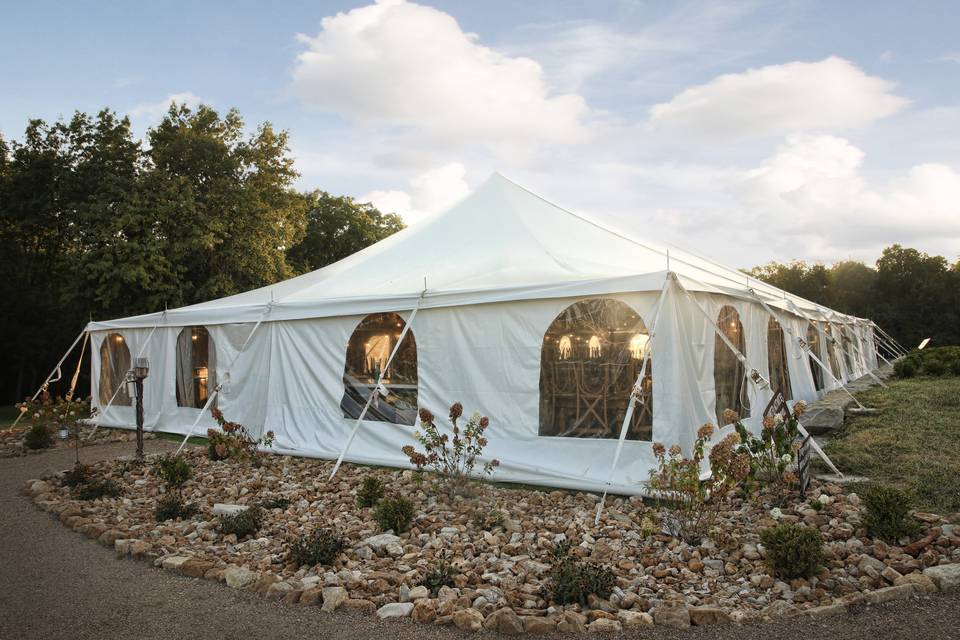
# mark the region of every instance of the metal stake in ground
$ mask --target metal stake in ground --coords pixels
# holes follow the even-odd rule
[[[128,383],[134,385],[134,392],[136,400],[136,439],[137,443],[136,454],[136,459],[142,462],[144,455],[143,451],[144,425],[143,394],[143,380],[148,376],[149,368],[149,363],[147,358],[141,357],[137,357],[134,366],[129,372]]]

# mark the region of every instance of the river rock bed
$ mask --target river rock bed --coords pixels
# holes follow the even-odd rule
[[[806,500],[794,498],[781,505],[779,519],[818,527],[826,544],[827,566],[815,578],[784,581],[770,575],[758,533],[777,522],[759,498],[737,494],[718,518],[718,532],[695,547],[656,532],[657,509],[638,498],[609,497],[598,525],[593,520],[599,497],[593,493],[525,489],[478,483],[473,497],[448,499],[430,479],[405,471],[344,464],[333,481],[327,482],[332,462],[281,456],[265,456],[260,464],[209,461],[197,448],[186,453],[195,473],[184,489],[184,498],[200,509],[194,519],[156,523],[153,510],[164,489],[149,467],[122,462],[102,462],[92,467],[121,485],[121,497],[80,502],[60,482],[61,474],[28,482],[26,490],[33,500],[68,526],[115,549],[118,556],[138,558],[183,575],[220,581],[232,588],[252,590],[286,602],[318,606],[327,612],[343,607],[366,611],[382,618],[409,617],[424,623],[453,625],[464,630],[493,629],[504,633],[568,631],[611,631],[657,624],[675,627],[760,620],[800,614],[825,617],[858,606],[915,597],[960,585],[960,531],[944,517],[916,512],[921,532],[899,547],[866,537],[859,498],[839,485],[813,482]],[[548,600],[552,548],[566,538],[577,556],[609,566],[617,575],[617,584],[608,600],[591,596],[587,605],[556,606]],[[416,510],[411,530],[397,535],[379,530],[369,510],[356,507],[356,492],[365,476],[377,476],[389,490],[413,500]],[[333,566],[298,567],[287,559],[292,541],[318,527],[335,528],[345,539],[345,548]],[[255,536],[242,540],[219,533],[214,504],[250,505],[279,498],[289,499],[289,507],[266,510],[263,524]],[[420,584],[428,570],[436,566],[441,553],[458,569],[454,585],[432,593]],[[502,524],[486,531],[474,519],[493,510],[503,513]],[[810,507],[812,499],[825,503],[819,512]]]
[[[51,449],[73,448],[75,444],[72,426],[68,438],[64,440],[60,439],[56,429],[51,429],[51,445],[45,448],[31,449],[24,444],[24,437],[30,426],[19,426],[0,430],[0,458],[9,458],[42,453]],[[80,447],[120,442],[132,442],[136,440],[136,432],[131,430],[100,427],[95,432],[92,426],[82,426],[80,432]],[[153,433],[144,433],[144,439],[151,439],[155,437]]]

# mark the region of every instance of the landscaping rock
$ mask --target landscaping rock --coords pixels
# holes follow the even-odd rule
[[[622,610],[617,613],[617,618],[624,629],[654,626],[654,621],[650,613],[627,610]]]
[[[655,608],[652,612],[652,617],[655,624],[677,628],[688,628],[691,624],[691,619],[689,609],[685,604],[675,602],[662,605]]]
[[[416,602],[410,616],[416,621],[423,623],[431,622],[436,619],[436,604],[435,600],[425,599]]]
[[[316,605],[322,602],[322,589],[319,587],[313,587],[303,591],[299,600],[299,603],[303,605]]]
[[[731,620],[729,613],[717,607],[703,606],[698,607],[688,607],[690,621],[693,625],[700,626],[715,624],[729,623]]]
[[[622,630],[622,624],[618,621],[605,618],[599,618],[588,625],[587,630],[591,633],[614,633]]]
[[[501,633],[507,635],[516,635],[524,632],[523,622],[511,608],[502,608],[491,613],[483,622],[483,628]]]
[[[556,620],[550,617],[530,616],[522,616],[524,631],[529,634],[543,634],[552,633],[557,630],[557,625]]]
[[[230,566],[224,572],[224,578],[227,585],[234,589],[243,589],[248,587],[255,583],[257,579],[258,575],[247,569],[234,566]]]
[[[905,584],[913,584],[918,592],[930,594],[935,593],[939,590],[937,585],[929,575],[925,575],[921,573],[913,573],[901,576],[894,581],[894,586],[899,586]]]
[[[215,503],[212,509],[212,515],[220,517],[223,516],[230,516],[247,510],[250,506],[246,505],[230,504],[223,503]]]
[[[479,611],[472,608],[456,610],[452,615],[452,623],[459,629],[469,631],[477,631],[481,629],[484,619],[483,614]]]
[[[960,588],[960,563],[929,567],[923,570],[923,575],[927,576],[935,583],[939,590],[944,591]]]
[[[410,616],[415,606],[412,602],[407,602],[405,603],[388,603],[379,608],[376,612],[377,617],[381,619],[400,618],[405,618]]]
[[[350,596],[344,587],[334,586],[336,587],[325,587],[322,591],[322,611],[327,612],[333,612]]]
[[[179,571],[181,566],[185,563],[190,560],[190,556],[168,556],[162,560],[162,568],[173,571]]]
[[[565,611],[562,618],[557,625],[557,630],[566,633],[582,633],[586,631],[587,617],[579,613],[572,611]]]
[[[379,554],[385,552],[387,546],[400,543],[401,539],[399,537],[392,534],[384,533],[385,534],[376,535],[365,539],[362,544],[372,549],[374,552]]]

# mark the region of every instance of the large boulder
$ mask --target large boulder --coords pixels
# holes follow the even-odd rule
[[[675,628],[688,628],[691,624],[690,612],[686,604],[678,602],[666,603],[657,607],[652,612],[653,621],[658,625],[667,626]]]
[[[388,603],[379,608],[376,613],[377,617],[381,619],[402,618],[409,617],[415,606],[412,602],[401,603]]]
[[[234,566],[230,566],[224,572],[224,579],[226,583],[230,588],[239,589],[243,589],[253,584],[257,579],[257,574],[245,568]]]
[[[323,588],[322,593],[323,604],[321,610],[325,612],[332,612],[339,608],[349,597],[347,590],[343,587],[336,586],[332,587],[327,587]]]
[[[941,591],[945,591],[960,588],[960,563],[941,565],[924,569],[923,574],[931,579]]]
[[[522,621],[511,608],[502,608],[491,613],[483,622],[483,628],[501,633],[507,635],[517,635],[524,632],[524,626]]]
[[[479,631],[482,627],[484,616],[480,611],[472,608],[456,610],[452,616],[452,620],[455,626],[459,629],[467,631]]]

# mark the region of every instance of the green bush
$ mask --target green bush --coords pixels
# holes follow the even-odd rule
[[[168,454],[157,459],[154,464],[153,468],[154,472],[164,483],[168,492],[175,489],[180,493],[184,484],[192,477],[192,468],[189,462],[185,458]]]
[[[393,530],[396,535],[409,529],[414,514],[414,504],[409,500],[399,496],[381,498],[374,509],[373,517],[383,531]]]
[[[372,476],[368,476],[363,479],[362,484],[357,493],[356,503],[359,508],[369,508],[375,506],[380,499],[385,495],[384,485],[379,479]]]
[[[91,476],[91,471],[89,467],[80,463],[76,463],[72,469],[65,472],[62,478],[61,482],[63,486],[74,488],[88,481]]]
[[[960,357],[959,357],[950,364],[950,370],[953,375],[960,376]]]
[[[118,497],[121,493],[120,486],[110,478],[94,478],[76,487],[75,492],[76,497],[81,500],[94,500],[106,497]]]
[[[948,370],[948,366],[942,360],[936,359],[932,359],[924,362],[924,373],[933,376],[941,376],[946,374]]]
[[[893,487],[882,485],[867,485],[861,491],[860,496],[866,511],[866,515],[864,521],[869,535],[895,545],[900,538],[912,536],[918,529],[917,523],[910,517],[909,512],[912,507],[912,501],[909,495]]]
[[[916,375],[918,368],[917,362],[909,358],[904,359],[896,362],[894,368],[895,375],[900,378],[911,378]]]
[[[195,505],[189,503],[185,503],[180,496],[172,493],[168,493],[156,502],[155,517],[157,522],[163,522],[169,520],[182,519],[186,520],[191,518],[199,512]]]
[[[290,558],[299,566],[305,566],[312,567],[318,565],[332,565],[337,556],[344,546],[343,538],[330,529],[323,528],[316,530],[307,536],[303,536],[291,545]]]
[[[35,450],[48,448],[52,445],[53,441],[50,433],[44,425],[40,424],[35,424],[24,434],[24,444],[30,449]]]
[[[594,594],[602,598],[607,598],[616,584],[615,574],[607,567],[597,564],[579,561],[571,553],[570,543],[566,539],[556,546],[553,552],[553,564],[551,568],[549,588],[551,600],[559,605],[578,603],[586,607],[588,595]]]
[[[813,528],[791,523],[781,523],[760,533],[761,541],[766,548],[766,560],[774,574],[785,579],[808,578],[817,573],[824,561],[823,542],[820,532]]]
[[[442,551],[437,554],[436,558],[437,564],[427,572],[421,584],[429,589],[432,595],[436,595],[440,588],[444,586],[451,587],[455,587],[455,576],[460,572],[449,563],[449,552]]]
[[[259,504],[264,510],[280,509],[284,510],[290,505],[290,501],[288,498],[280,496],[281,497],[274,497],[261,500]]]
[[[256,533],[262,524],[264,514],[262,509],[257,505],[252,505],[245,510],[231,515],[224,515],[220,517],[220,531],[225,535],[235,534],[239,539]]]

